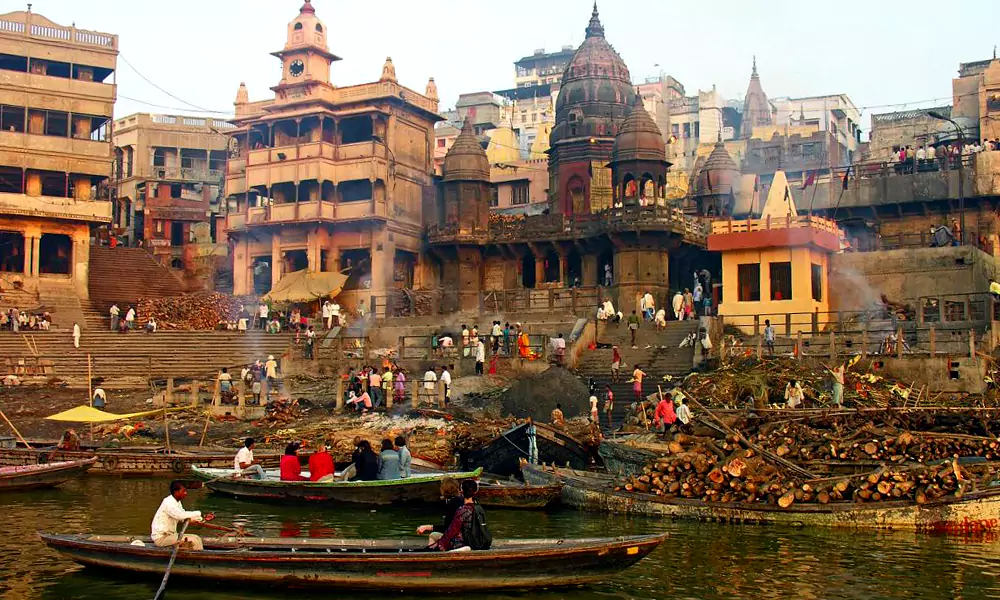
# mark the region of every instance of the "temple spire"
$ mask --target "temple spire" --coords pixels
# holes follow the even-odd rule
[[[586,29],[586,38],[597,37],[604,37],[604,29],[600,21],[597,4],[595,0],[591,19],[587,28]]]
[[[753,77],[757,77],[758,75],[756,61],[756,56],[754,53],[753,58],[752,78]]]

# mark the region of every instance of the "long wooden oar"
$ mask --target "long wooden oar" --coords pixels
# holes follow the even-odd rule
[[[186,530],[189,524],[189,520],[184,520],[180,531],[178,535],[178,540],[173,549],[162,581],[159,588],[154,596],[153,600],[159,600],[164,592],[166,587],[171,570],[175,560]]]

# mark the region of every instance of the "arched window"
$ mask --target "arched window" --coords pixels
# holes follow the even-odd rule
[[[175,258],[171,260],[170,264],[171,268],[176,269],[182,269],[183,265],[182,261],[178,258]]]
[[[321,24],[317,23],[315,27],[315,28],[317,32],[321,32],[323,31],[323,27]]]
[[[303,29],[303,26],[301,22],[296,22],[293,28],[295,30],[299,30]]]

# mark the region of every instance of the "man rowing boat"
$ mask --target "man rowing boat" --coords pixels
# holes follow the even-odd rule
[[[213,520],[215,516],[212,512],[203,517],[201,511],[186,511],[180,502],[187,496],[187,490],[181,481],[173,481],[170,485],[170,495],[163,499],[155,515],[151,525],[151,537],[155,546],[160,547],[168,547],[180,544],[182,549],[197,550],[203,550],[203,543],[200,536],[191,534],[185,534],[179,539],[177,528],[179,522],[187,520],[193,522],[207,522]]]

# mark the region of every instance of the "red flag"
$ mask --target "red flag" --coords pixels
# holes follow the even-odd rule
[[[815,183],[817,172],[816,170],[807,171],[807,175],[803,182],[801,189],[804,190],[811,185]]]

